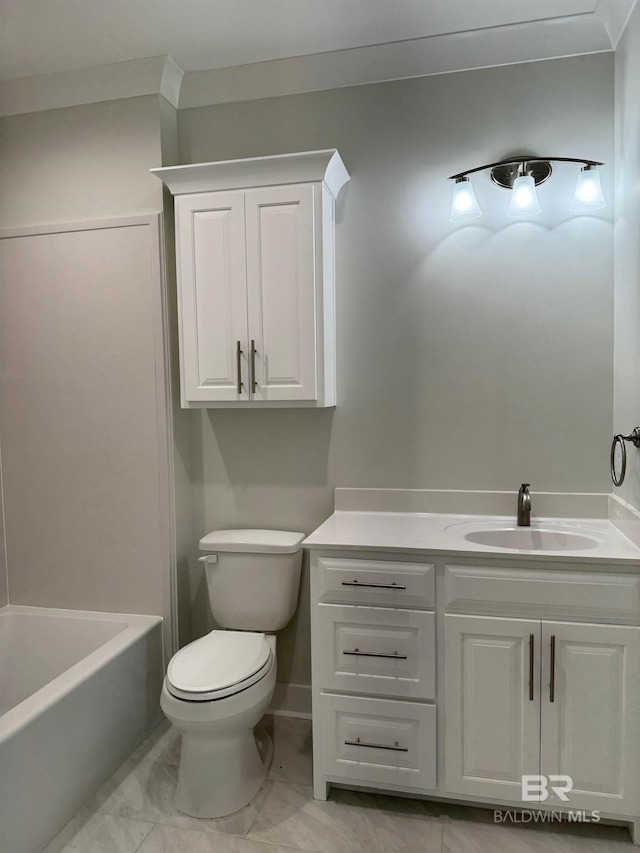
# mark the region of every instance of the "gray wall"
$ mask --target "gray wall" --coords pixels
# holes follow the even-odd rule
[[[10,603],[166,614],[169,544],[167,460],[164,413],[159,405],[163,375],[160,312],[159,254],[151,227],[27,237],[3,241],[2,374],[0,408]],[[10,117],[1,121],[0,225],[11,228],[63,222],[82,222],[163,211],[162,184],[148,169],[176,159],[176,111],[160,97],[150,96]],[[182,461],[190,456],[181,444],[172,458],[178,471],[181,517],[174,546],[177,552],[192,535],[184,530],[191,495]]]
[[[583,156],[607,162],[602,183],[610,201],[613,189],[613,55],[596,55],[189,110],[179,113],[180,159],[184,163],[338,147],[352,178],[337,202],[337,264],[338,405],[335,411],[207,411],[191,413],[195,497],[194,536],[215,527],[260,525],[310,531],[332,512],[334,486],[514,490],[526,479],[536,491],[608,492],[608,463],[613,389],[612,206],[593,217],[576,217],[567,212],[578,169],[560,166],[539,194],[545,212],[535,220],[515,222],[504,216],[509,194],[490,185],[486,173],[473,182],[486,216],[467,228],[448,223],[451,187],[447,175],[523,151],[552,156]],[[305,683],[309,679],[308,579],[306,572],[298,615],[286,631],[279,652],[279,680]],[[191,585],[196,635],[209,625],[202,569],[194,564]]]
[[[617,432],[630,432],[632,428],[640,424],[640,240],[640,197],[637,189],[640,184],[640,7],[636,6],[616,53],[615,76],[616,160],[615,263],[615,379],[613,428]],[[640,459],[632,447],[628,455],[628,466],[625,484],[614,492],[640,510]]]
[[[0,120],[0,228],[91,219],[158,211],[162,209],[162,192],[157,179],[148,170],[160,162],[161,153],[159,99],[156,95],[7,117]]]
[[[167,552],[166,523],[161,503],[159,408],[156,393],[155,305],[153,259],[158,263],[157,230],[151,225],[137,225],[2,239],[3,288],[0,297],[0,363],[2,367],[2,405],[0,409],[9,593],[11,604],[163,615]]]

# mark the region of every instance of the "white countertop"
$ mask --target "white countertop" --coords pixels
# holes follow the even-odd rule
[[[640,569],[640,549],[618,531],[610,521],[602,519],[532,518],[532,528],[557,528],[585,535],[597,540],[597,547],[577,550],[544,550],[501,548],[474,543],[465,539],[464,534],[476,524],[481,528],[491,525],[507,528],[515,527],[515,517],[501,516],[390,512],[337,511],[302,542],[303,547],[314,549],[369,550],[398,551],[408,553],[426,552],[467,557],[513,557],[520,559],[560,562],[612,562],[635,563]],[[465,525],[457,531],[453,525]]]

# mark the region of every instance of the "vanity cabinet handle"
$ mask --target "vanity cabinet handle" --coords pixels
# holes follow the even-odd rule
[[[397,584],[393,582],[389,584],[383,583],[363,582],[356,580],[351,581],[342,581],[342,586],[351,586],[367,588],[385,589],[402,590],[406,590],[406,586]]]
[[[252,394],[255,394],[257,388],[256,371],[255,359],[256,355],[255,340],[251,339],[251,344],[250,358],[251,364],[251,378],[250,378]]]
[[[398,652],[390,653],[373,653],[360,650],[357,648],[353,650],[343,650],[344,655],[362,656],[392,659],[405,660],[407,659],[407,655],[396,653]]]
[[[400,746],[396,740],[393,745],[369,742],[362,742],[359,737],[354,740],[345,740],[344,743],[346,745],[379,749],[383,749],[402,752],[408,752],[409,748]]]
[[[552,704],[555,700],[555,659],[556,637],[555,635],[551,635],[550,642],[550,693],[549,697]]]
[[[242,354],[241,341],[237,340],[236,357],[237,381],[237,393],[239,396],[242,392],[243,385],[241,377],[241,358]]]
[[[529,700],[534,701],[534,648],[535,638],[533,633],[531,633],[529,639]]]

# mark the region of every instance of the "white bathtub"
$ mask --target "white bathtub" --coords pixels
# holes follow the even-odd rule
[[[158,617],[138,616],[11,606],[0,609],[0,821],[0,853],[39,853],[97,788],[116,770],[160,717],[159,700],[163,675],[161,621]]]

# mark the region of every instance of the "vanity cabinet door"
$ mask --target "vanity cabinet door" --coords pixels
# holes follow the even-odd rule
[[[522,802],[522,775],[539,774],[540,654],[541,621],[447,614],[445,618],[445,666],[446,786],[447,794],[471,795],[496,800]]]
[[[597,809],[614,814],[628,815],[638,813],[640,753],[637,729],[640,718],[640,629],[634,627],[565,623],[545,621],[542,627],[541,774],[562,774],[572,777],[573,788],[565,805],[573,809]],[[561,805],[560,800],[549,797],[548,804]]]

